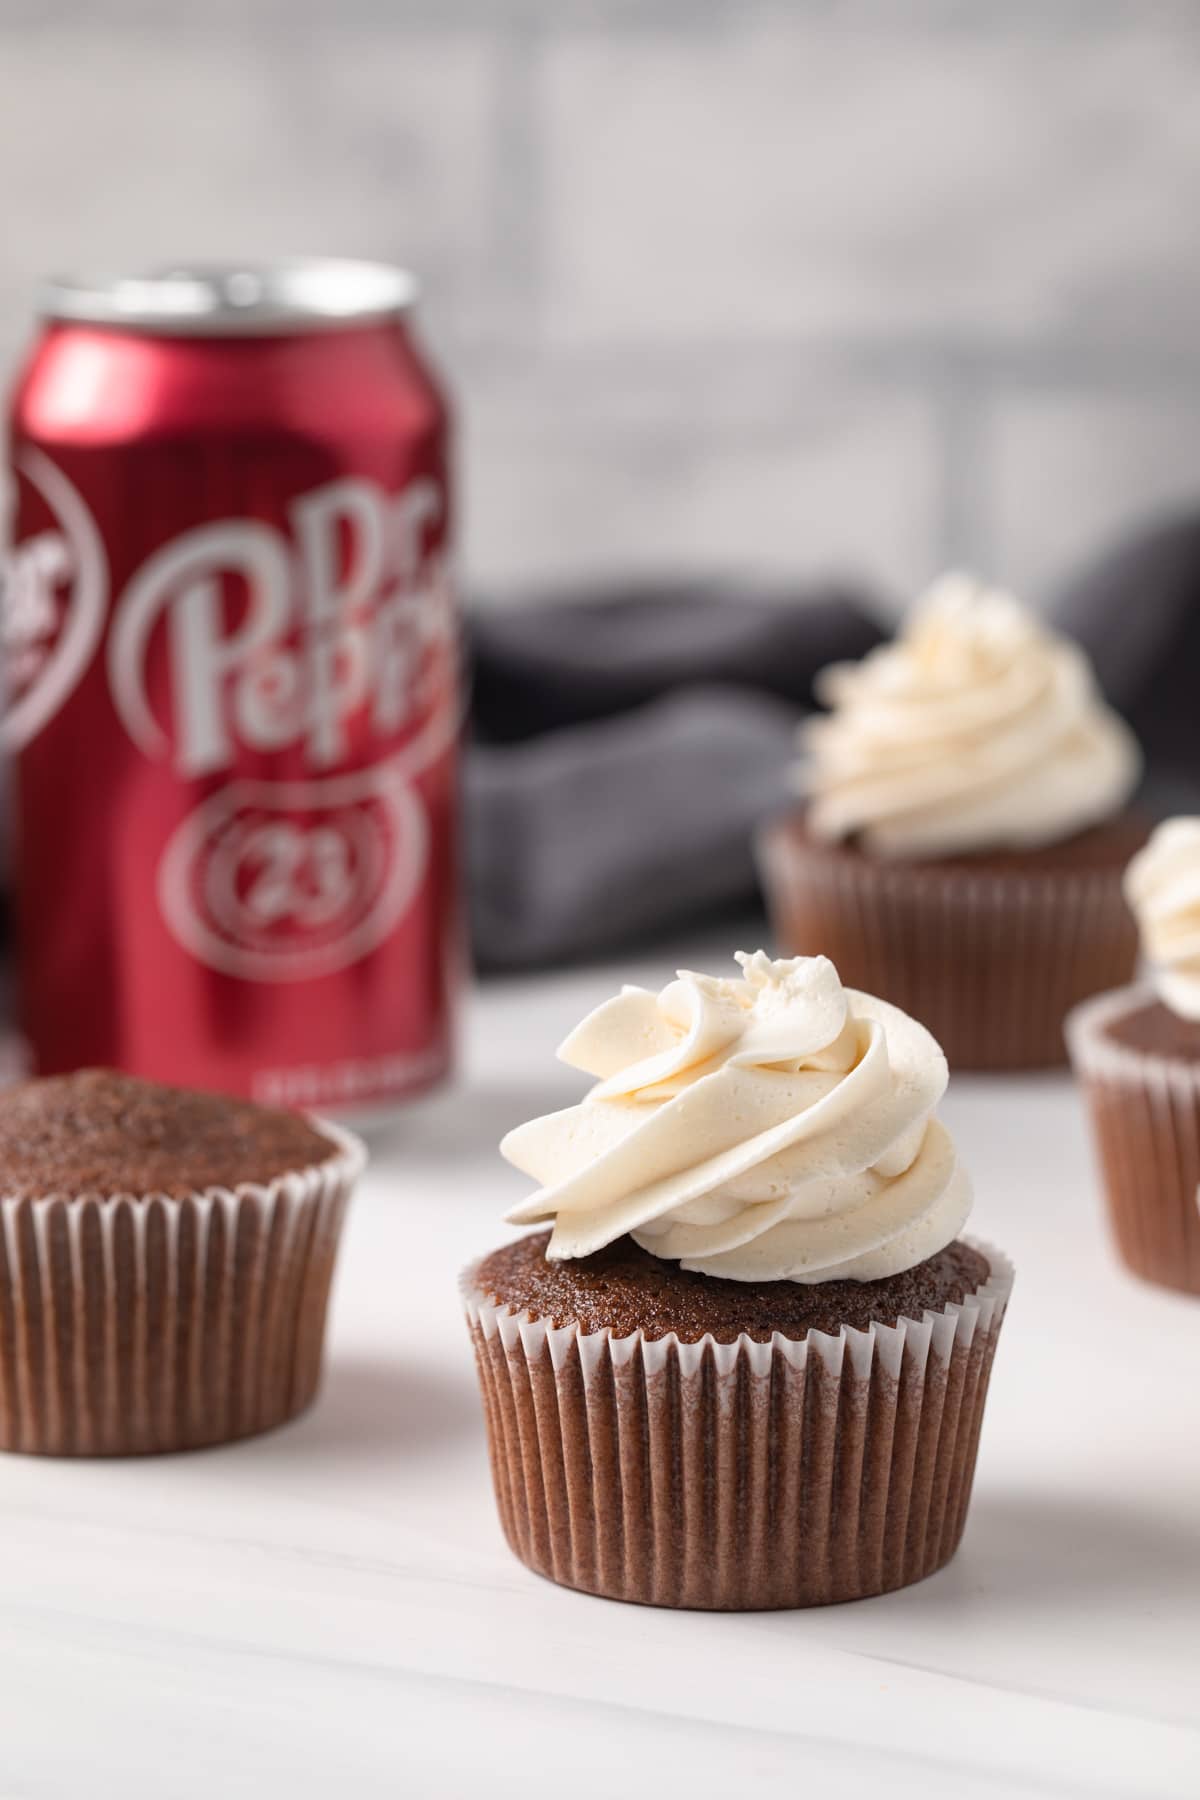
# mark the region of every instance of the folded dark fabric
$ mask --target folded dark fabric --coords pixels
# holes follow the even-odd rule
[[[830,660],[861,657],[883,634],[858,603],[834,589],[810,595],[736,591],[710,584],[696,589],[658,585],[605,597],[594,593],[510,610],[475,613],[470,627],[473,744],[467,758],[466,793],[468,880],[474,952],[481,969],[526,967],[602,953],[659,929],[684,924],[756,895],[752,840],[755,823],[784,798],[797,718],[811,701],[813,678]]]
[[[551,734],[517,747],[476,746],[469,754],[466,790],[468,873],[472,935],[477,965],[483,969],[528,967],[600,954],[659,929],[695,921],[756,893],[751,837],[755,823],[783,801],[796,724],[795,709],[769,695],[738,689],[688,688],[621,716]]]
[[[1152,810],[1161,813],[1200,810],[1200,710],[1197,706],[1197,679],[1200,674],[1200,513],[1190,511],[1157,520],[1096,561],[1068,585],[1054,610],[1056,623],[1079,640],[1092,657],[1103,689],[1136,732],[1147,757],[1147,801]]]
[[[803,707],[811,704],[813,678],[830,660],[859,658],[882,638],[864,595],[834,586],[815,588],[660,582],[606,589],[586,588],[541,596],[536,604],[472,609],[468,636],[472,673],[472,725],[478,740],[504,744],[618,715],[683,687],[716,684],[750,688]]]
[[[865,596],[834,586],[809,592],[677,583],[552,595],[536,606],[477,611],[470,624],[474,739],[467,761],[468,870],[474,950],[482,968],[525,967],[595,954],[756,897],[751,842],[756,824],[784,797],[796,723],[811,703],[813,677],[828,661],[859,658],[882,637]],[[1200,809],[1200,727],[1194,695],[1200,660],[1200,513],[1188,513],[1149,527],[1081,573],[1052,608],[1057,624],[1080,640],[1095,662],[1103,688],[1134,726],[1147,753],[1146,803],[1154,813]]]

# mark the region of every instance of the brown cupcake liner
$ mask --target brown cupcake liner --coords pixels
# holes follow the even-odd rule
[[[1137,958],[1137,930],[1125,901],[1120,868],[1027,873],[956,865],[884,862],[805,841],[784,823],[767,828],[758,845],[764,882],[777,935],[793,954],[828,954],[846,985],[877,995],[920,1020],[941,1044],[953,1069],[983,1071],[1016,1070],[1062,1065],[1067,1060],[1062,1028],[1068,1012],[1080,1001],[1131,978]]]
[[[982,1414],[996,1342],[1012,1283],[1012,1267],[1000,1253],[978,1244],[991,1263],[990,1279],[961,1304],[888,1326],[760,1343],[743,1334],[733,1343],[582,1332],[574,1323],[557,1328],[489,1300],[464,1277],[464,1299],[482,1386],[493,1479],[502,1526],[512,1551],[531,1569],[561,1584],[610,1598],[660,1606],[733,1610],[792,1608],[857,1599],[908,1585],[944,1566],[960,1542],[972,1483]]]
[[[337,1156],[265,1183],[206,1189],[192,1195],[0,1197],[0,1450],[91,1456],[177,1451],[229,1441],[281,1425],[311,1404],[319,1380],[327,1303],[346,1202],[366,1159],[360,1142],[324,1120],[318,1128],[339,1148]]]
[[[1120,1256],[1131,1271],[1150,1282],[1200,1296],[1200,1065],[1113,1041],[1108,1029],[1118,1018],[1154,1000],[1149,985],[1134,985],[1099,997],[1076,1009],[1066,1025],[1070,1053],[1091,1117],[1109,1218]]]

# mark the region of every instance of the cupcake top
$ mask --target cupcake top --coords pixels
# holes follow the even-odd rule
[[[1152,965],[1156,987],[1161,1001],[1180,1018],[1200,1022],[1200,817],[1177,817],[1158,826],[1141,852],[1130,861],[1125,880],[1125,893],[1138,922],[1144,952]]]
[[[34,1080],[0,1091],[0,1193],[18,1198],[45,1195],[162,1195],[181,1197],[207,1188],[266,1182],[290,1170],[300,1170],[335,1156],[339,1148],[299,1116],[218,1095],[168,1087],[109,1070],[83,1070],[71,1074]]]
[[[763,951],[738,955],[741,977],[725,979],[684,971],[658,993],[630,985],[590,1014],[559,1048],[560,1059],[598,1079],[582,1103],[517,1127],[501,1143],[504,1157],[542,1185],[508,1215],[512,1223],[554,1223],[546,1254],[551,1261],[585,1257],[629,1233],[642,1248],[699,1273],[742,1281],[874,1281],[914,1267],[954,1240],[970,1209],[970,1187],[947,1131],[932,1114],[948,1083],[946,1060],[930,1033],[896,1008],[842,986],[833,964],[824,956],[773,961]]]
[[[831,841],[854,837],[868,850],[883,856],[922,858],[995,850],[1036,848],[1064,840],[1119,813],[1137,785],[1142,761],[1133,734],[1103,700],[1081,648],[1048,629],[1013,598],[964,575],[947,575],[917,604],[897,639],[854,664],[834,664],[819,677],[817,693],[830,712],[804,726],[801,780],[809,799],[807,820],[813,834]]]
[[[586,1333],[607,1329],[618,1339],[640,1332],[649,1342],[674,1334],[681,1343],[694,1343],[706,1336],[726,1345],[744,1337],[766,1344],[777,1334],[797,1342],[816,1330],[835,1337],[844,1326],[861,1331],[960,1304],[984,1286],[992,1272],[990,1260],[971,1245],[956,1241],[913,1267],[875,1282],[831,1277],[818,1283],[731,1280],[693,1272],[644,1251],[627,1236],[584,1259],[549,1261],[546,1256],[549,1233],[530,1233],[483,1258],[472,1273],[476,1288],[495,1302],[560,1328],[573,1323]]]

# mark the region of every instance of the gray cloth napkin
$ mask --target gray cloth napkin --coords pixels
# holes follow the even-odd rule
[[[795,733],[796,711],[776,698],[747,690],[705,687],[684,689],[620,716],[510,747],[475,746],[467,759],[466,806],[471,929],[480,967],[527,967],[597,954],[670,926],[686,924],[752,897],[756,890],[751,838],[755,822],[782,803]]]
[[[1200,511],[1183,511],[1153,522],[1085,568],[1065,589],[1054,609],[1056,624],[1078,638],[1093,659],[1104,692],[1135,730],[1147,758],[1144,803],[1153,814],[1200,811]]]
[[[882,635],[859,602],[837,588],[810,592],[736,589],[675,584],[546,598],[536,605],[475,612],[470,625],[473,742],[466,763],[465,803],[470,919],[476,961],[482,969],[525,968],[601,954],[658,930],[686,925],[756,897],[752,841],[755,824],[784,800],[797,720],[812,698],[813,678],[830,660],[861,657]]]
[[[532,606],[478,611],[470,620],[474,735],[466,772],[467,853],[472,934],[477,962],[482,969],[524,968],[605,953],[639,938],[755,901],[757,890],[751,842],[758,823],[785,800],[796,723],[811,704],[813,677],[830,660],[858,658],[882,637],[868,597],[843,588],[784,592],[749,586],[673,584],[552,596]],[[1066,588],[1051,612],[1092,656],[1106,692],[1135,728],[1148,755],[1146,803],[1153,813],[1200,808],[1200,521],[1200,511],[1159,522],[1097,561]]]

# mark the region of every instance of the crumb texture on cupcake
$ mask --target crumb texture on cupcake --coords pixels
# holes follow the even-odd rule
[[[581,1104],[534,1120],[508,1134],[500,1148],[509,1161],[544,1185],[509,1213],[511,1223],[553,1223],[548,1259],[583,1258],[628,1234],[645,1250],[697,1272],[738,1281],[873,1281],[915,1267],[956,1238],[970,1208],[971,1190],[948,1133],[932,1114],[948,1083],[946,1060],[930,1033],[896,1008],[844,987],[828,957],[777,960],[739,952],[740,980],[682,972],[659,993],[631,986],[590,1014],[561,1046],[560,1058],[598,1079]]]
[[[547,1262],[548,1233],[537,1233],[490,1253],[474,1270],[473,1285],[493,1302],[560,1327],[575,1323],[586,1333],[608,1328],[617,1339],[639,1331],[651,1342],[673,1333],[684,1343],[696,1342],[706,1335],[721,1343],[733,1343],[742,1335],[766,1343],[775,1334],[798,1341],[814,1330],[836,1335],[843,1326],[864,1330],[874,1324],[892,1326],[901,1318],[920,1320],[925,1313],[961,1303],[986,1283],[991,1272],[988,1259],[974,1247],[956,1241],[914,1268],[877,1281],[830,1280],[813,1286],[786,1281],[742,1282],[701,1275],[655,1257],[627,1237],[575,1262]]]
[[[1111,1011],[1102,1028],[1108,1042],[1139,1057],[1171,1060],[1200,1065],[1200,1019],[1185,1018],[1156,999],[1145,999],[1128,1007]]]
[[[1033,848],[1071,837],[1121,812],[1138,782],[1141,752],[1130,730],[1103,700],[1085,654],[1008,596],[964,575],[948,575],[917,604],[899,637],[854,664],[833,664],[819,679],[818,694],[830,711],[803,727],[801,783],[808,796],[808,827],[817,838],[830,841],[854,838],[875,856],[922,859],[993,850]]]
[[[266,1183],[283,1174],[323,1162],[339,1153],[336,1146],[300,1116],[218,1095],[168,1087],[110,1070],[83,1070],[71,1074],[37,1079],[0,1091],[0,1194],[33,1199],[41,1195],[162,1195],[179,1198],[211,1187],[232,1188],[244,1183]]]

